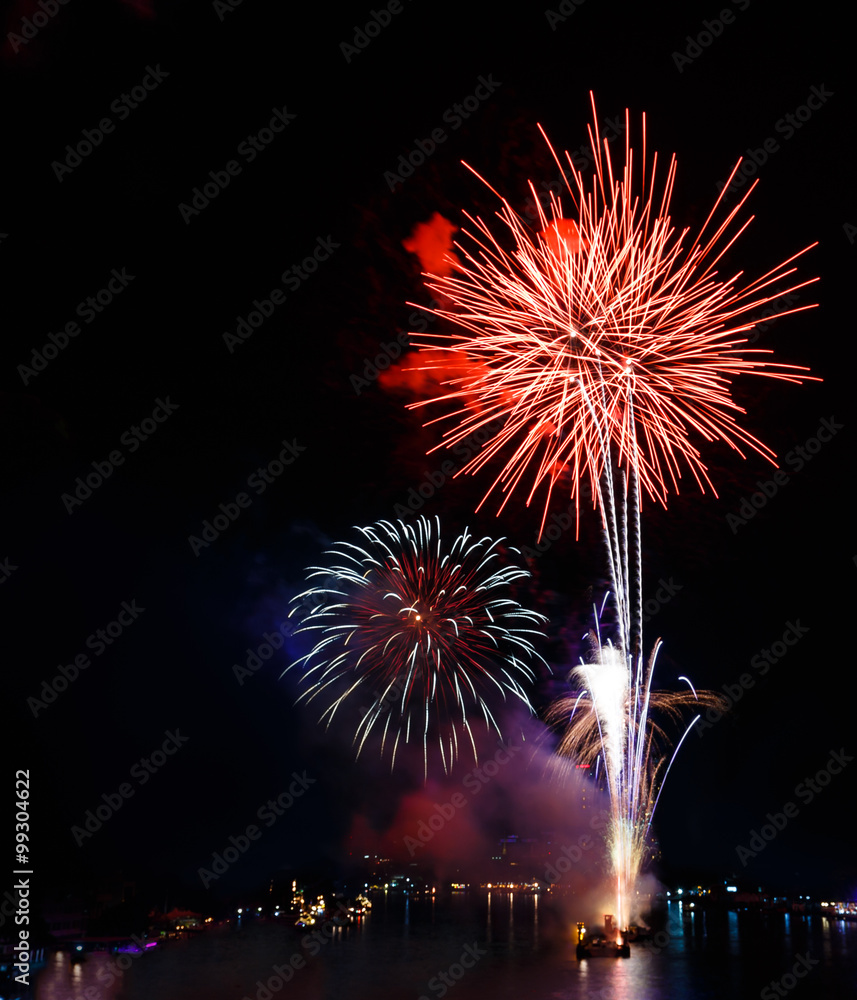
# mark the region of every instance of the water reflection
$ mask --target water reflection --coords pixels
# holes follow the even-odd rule
[[[481,956],[455,983],[448,1000],[574,1000],[581,997],[603,1000],[673,1000],[757,999],[768,985],[788,979],[799,956],[808,955],[819,963],[810,967],[804,992],[807,996],[851,996],[857,976],[857,924],[791,914],[765,914],[702,908],[685,918],[683,905],[669,905],[652,940],[633,944],[630,959],[598,958],[576,961],[573,945],[577,903],[546,896],[498,891],[425,899],[386,894],[359,925],[340,929],[312,952],[303,933],[280,922],[253,920],[169,945],[142,956],[91,953],[85,962],[73,966],[67,952],[52,955],[37,981],[35,1000],[332,1000],[399,1000],[403,997],[437,997],[441,975],[460,973],[464,948],[476,948]],[[296,956],[304,959],[288,982],[270,991],[268,984],[279,984],[276,971]]]
[[[36,995],[39,1000],[114,1000],[119,994],[125,974],[132,966],[135,955],[112,956],[104,952],[90,953],[83,962],[72,962],[70,952],[56,952],[51,955],[45,968],[39,975]]]

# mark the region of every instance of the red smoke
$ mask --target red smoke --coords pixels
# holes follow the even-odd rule
[[[457,262],[454,256],[452,235],[459,228],[436,211],[427,222],[415,224],[409,237],[402,241],[402,245],[407,251],[416,255],[424,272],[439,276],[449,276],[456,267]]]
[[[417,865],[421,871],[431,870],[440,880],[509,879],[550,881],[551,867],[566,846],[577,855],[575,863],[556,888],[580,890],[589,884],[600,885],[600,875],[595,877],[603,855],[603,820],[592,825],[596,816],[601,816],[605,803],[588,780],[576,769],[558,776],[549,756],[525,739],[495,744],[480,754],[480,764],[456,768],[455,774],[429,781],[428,785],[402,793],[391,820],[380,830],[374,830],[362,815],[354,816],[346,843],[354,860],[368,856],[388,860],[404,871],[408,865]],[[495,860],[505,852],[500,840],[515,835],[522,840],[508,850],[523,852]],[[584,851],[576,848],[582,836],[591,839]]]
[[[578,253],[581,248],[581,238],[577,224],[573,220],[563,219],[555,219],[548,228],[540,233],[548,246],[558,257],[560,253],[560,241],[570,253]]]
[[[424,397],[433,396],[442,392],[444,396],[464,380],[467,386],[472,386],[475,381],[487,374],[487,369],[480,363],[472,362],[464,352],[455,352],[435,347],[411,354],[379,375],[379,382],[384,390],[390,392],[402,392]],[[461,394],[468,407],[476,410],[480,408],[476,397],[466,390],[462,390]]]

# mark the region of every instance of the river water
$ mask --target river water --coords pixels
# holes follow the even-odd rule
[[[597,958],[577,962],[573,954],[574,922],[558,914],[552,899],[530,895],[490,893],[421,901],[393,895],[376,897],[372,912],[356,926],[330,929],[315,940],[279,921],[258,921],[220,928],[135,956],[90,955],[86,962],[72,967],[67,954],[53,954],[36,981],[35,1000],[420,1000],[449,996],[450,1000],[633,1000],[686,1000],[756,998],[857,998],[857,925],[814,916],[766,915],[722,911],[685,915],[677,903],[668,908],[667,923],[652,943],[632,945],[631,959]]]

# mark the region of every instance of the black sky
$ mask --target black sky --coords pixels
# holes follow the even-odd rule
[[[0,259],[5,305],[0,412],[4,578],[4,737],[8,769],[31,767],[39,848],[51,875],[130,867],[187,880],[304,770],[318,777],[299,810],[274,825],[234,877],[249,884],[277,867],[337,856],[354,814],[384,800],[372,771],[354,769],[340,741],[325,744],[278,675],[298,648],[292,643],[242,686],[232,671],[286,617],[288,601],[327,543],[384,516],[447,457],[424,454],[439,438],[374,382],[357,394],[350,379],[404,328],[426,293],[401,239],[436,210],[460,225],[463,211],[493,212],[493,198],[460,165],[464,159],[521,206],[527,178],[551,181],[556,174],[534,127],[540,121],[558,147],[575,149],[585,142],[591,89],[604,117],[647,114],[649,147],[679,158],[673,216],[678,226],[701,224],[735,159],[772,141],[748,209],[757,218],[728,257],[727,268],[757,274],[812,242],[820,244],[799,263],[802,274],[822,280],[800,299],[820,308],[770,324],[756,343],[824,380],[799,387],[745,378],[734,387],[746,427],[777,451],[789,480],[745,525],[726,521],[773,471],[760,458],[702,446],[720,499],[687,488],[664,510],[644,509],[646,596],[669,584],[671,595],[646,628],[666,640],[658,668],[665,687],[681,674],[716,690],[748,673],[756,680],[727,718],[685,744],[661,801],[658,831],[666,863],[676,871],[699,868],[797,887],[857,890],[849,817],[857,771],[850,766],[809,803],[795,789],[840,750],[857,755],[853,719],[855,541],[853,527],[853,290],[855,262],[853,16],[832,5],[725,4],[734,17],[690,60],[681,58],[719,10],[695,1],[676,9],[585,0],[559,20],[537,5],[405,4],[357,55],[342,48],[371,17],[371,5],[293,7],[246,0],[238,5],[105,3],[64,7],[25,44],[8,39],[2,46],[5,194],[0,212]],[[591,522],[578,543],[569,532],[539,562],[536,590],[551,610],[553,638],[586,620],[588,587],[601,583],[600,552]],[[447,484],[421,511],[533,546],[537,515],[523,510],[472,512],[489,483],[479,478]],[[70,829],[125,780],[136,788],[117,815],[78,849]],[[790,800],[800,813],[744,870],[735,850]],[[187,540],[243,490],[253,501],[215,542],[195,554]],[[27,701],[65,665],[88,651],[92,664],[35,718]],[[277,287],[288,296],[251,336],[230,352],[222,337]],[[439,126],[449,135],[432,155],[392,192],[384,175]],[[61,497],[118,448],[125,461],[71,513]],[[176,729],[190,738],[144,786],[128,775]],[[100,656],[86,640],[117,617],[124,601],[144,609]],[[286,440],[299,454],[261,495],[247,485],[254,470],[276,458]],[[751,662],[792,624],[809,630],[763,675]],[[75,319],[81,330],[34,376],[19,368]],[[231,161],[241,167],[197,215],[179,208]],[[113,127],[70,172],[52,167],[106,117]],[[494,91],[458,129],[444,113],[473,93],[482,77]],[[825,419],[842,428],[802,467],[786,458],[815,435]],[[280,277],[321,245],[331,254],[295,291]],[[252,161],[244,142],[279,116],[295,116]],[[87,324],[77,305],[106,286],[116,271],[113,300]],[[168,399],[177,406],[144,441],[131,431]],[[21,2],[7,14],[3,32],[14,33],[40,8]],[[816,93],[818,108],[791,133],[782,122]],[[153,89],[132,109],[121,98],[145,79]]]

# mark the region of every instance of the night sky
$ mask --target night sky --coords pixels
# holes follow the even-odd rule
[[[651,4],[458,5],[409,3],[344,7],[233,2],[68,4],[49,17],[22,1],[6,10],[2,48],[5,192],[0,211],[0,260],[6,313],[1,364],[3,705],[7,803],[14,769],[31,768],[37,870],[44,888],[68,878],[124,871],[199,888],[198,871],[304,771],[315,780],[298,804],[275,822],[222,884],[250,887],[280,867],[341,862],[359,815],[382,831],[416,780],[352,758],[348,734],[320,732],[281,671],[307,648],[296,637],[241,684],[234,671],[286,618],[290,601],[329,544],[393,512],[450,456],[432,452],[441,433],[404,405],[417,399],[365,379],[367,362],[414,325],[415,304],[429,304],[417,259],[401,243],[436,211],[458,226],[465,211],[489,216],[497,201],[460,163],[467,161],[522,210],[529,180],[551,183],[558,173],[535,127],[540,122],[559,149],[584,146],[593,90],[602,126],[630,112],[634,143],[646,113],[649,148],[679,161],[672,215],[677,227],[701,225],[738,156],[749,156],[760,182],[745,212],[756,217],[723,264],[753,277],[817,240],[798,265],[801,276],[821,278],[793,304],[820,307],[769,324],[754,343],[823,380],[798,386],[747,377],[734,383],[744,425],[780,455],[781,485],[757,510],[746,503],[775,470],[752,452],[745,461],[725,446],[699,442],[719,498],[686,483],[665,511],[647,502],[643,514],[645,598],[662,594],[645,634],[666,640],[657,671],[662,686],[676,688],[679,674],[715,691],[753,678],[727,717],[685,743],[660,802],[657,825],[666,879],[697,871],[853,899],[857,877],[849,819],[857,786],[857,763],[808,797],[799,784],[827,766],[831,751],[857,755],[853,715],[853,628],[857,543],[853,529],[853,289],[857,250],[857,206],[854,199],[853,16],[830,4],[688,3],[673,13]],[[542,649],[559,679],[532,692],[541,708],[582,650],[574,646],[605,576],[595,520],[585,515],[579,541],[568,531],[537,562],[526,600],[552,618]],[[467,527],[534,548],[539,512],[519,503],[473,511],[493,478],[486,473],[445,483],[420,509],[452,531]],[[71,829],[124,782],[134,794],[79,847]],[[736,850],[789,801],[799,811],[745,868]],[[440,128],[445,138],[409,176],[390,182],[399,162]],[[30,702],[81,655],[90,663],[49,703]],[[192,544],[223,505],[239,514],[206,545]],[[141,766],[172,734],[187,738],[157,768]],[[111,473],[82,498],[74,489],[100,465]],[[270,314],[243,340],[241,321],[256,309]],[[267,483],[258,473],[282,453],[289,463]],[[475,111],[454,110],[478,92]]]

